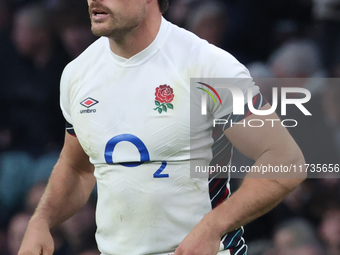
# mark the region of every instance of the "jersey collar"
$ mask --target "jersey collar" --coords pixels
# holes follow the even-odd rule
[[[109,39],[107,38],[107,48],[109,52],[109,54],[112,60],[118,65],[124,67],[131,67],[140,65],[147,61],[149,59],[158,52],[160,46],[165,39],[165,37],[169,24],[169,22],[167,21],[162,17],[160,28],[155,39],[154,40],[149,46],[140,52],[136,54],[130,58],[129,59],[119,56],[111,51],[109,43]]]

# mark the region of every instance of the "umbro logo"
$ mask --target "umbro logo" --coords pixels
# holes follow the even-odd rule
[[[80,103],[81,105],[87,108],[89,108],[97,104],[98,103],[100,102],[92,98],[89,97],[87,98]]]
[[[100,102],[92,98],[88,97],[87,98],[83,100],[80,104],[85,107],[89,109],[83,110],[80,111],[81,114],[86,113],[95,113],[96,111],[96,109],[90,109],[88,108],[92,107],[98,103]]]

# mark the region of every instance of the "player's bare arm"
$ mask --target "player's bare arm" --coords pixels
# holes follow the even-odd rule
[[[228,199],[205,216],[202,220],[183,241],[176,250],[175,255],[194,254],[216,254],[219,249],[219,244],[222,236],[227,233],[236,229],[246,224],[271,210],[278,204],[296,187],[304,180],[305,176],[303,173],[291,178],[283,178],[272,176],[269,178],[251,178],[251,176],[246,177],[239,189]],[[237,148],[246,156],[255,160],[255,165],[297,165],[304,165],[304,158],[298,146],[285,128],[280,125],[275,125],[274,127],[270,124],[259,128],[245,127],[241,125],[236,125],[226,130],[225,134],[233,144]],[[278,119],[276,113],[269,116],[257,116],[256,119]],[[261,109],[268,109],[270,105],[266,105]],[[246,120],[248,120],[256,116],[250,115]]]
[[[59,159],[53,170],[44,194],[37,208],[28,225],[19,253],[19,255],[25,255],[29,254],[40,255],[49,255],[54,253],[53,240],[50,233],[50,229],[66,220],[74,214],[85,205],[95,185],[95,178],[93,175],[94,167],[89,161],[88,157],[84,152],[77,139],[66,132],[64,146]]]

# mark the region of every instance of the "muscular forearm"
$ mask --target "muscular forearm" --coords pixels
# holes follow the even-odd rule
[[[87,201],[94,187],[95,181],[92,171],[81,171],[72,167],[61,157],[54,168],[43,196],[31,220],[32,222],[44,220],[51,229],[54,226],[63,222],[77,212]]]
[[[240,188],[227,200],[208,214],[203,220],[208,224],[214,224],[215,229],[221,236],[226,233],[231,231],[249,222],[266,213],[272,209],[278,204],[297,186],[304,180],[305,176],[306,175],[298,173],[290,176],[275,176],[271,175],[269,179],[261,173],[261,175],[250,176],[245,178]],[[277,166],[294,164],[299,165],[304,165],[304,160],[299,148],[295,152],[291,151],[290,155],[284,154],[280,151],[269,151],[260,156],[255,164],[256,166],[265,165]],[[258,178],[263,176],[265,178]]]
[[[95,178],[93,174],[94,166],[89,162],[89,158],[84,151],[77,139],[66,132],[64,146],[58,161],[52,172],[49,182],[36,210],[29,223],[26,230],[19,253],[19,255],[52,255],[54,250],[53,238],[50,232],[50,229],[66,220],[79,210],[87,201],[93,189],[95,182]]]
[[[269,211],[279,203],[297,186],[305,179],[305,173],[294,173],[290,175],[267,174],[262,176],[262,174],[251,175],[248,174],[239,189],[229,198],[206,215],[185,238],[176,250],[175,255],[194,254],[217,254],[222,236],[244,225]],[[236,125],[225,130],[225,134],[233,145],[242,153],[246,156],[255,160],[255,166],[277,166],[304,165],[304,159],[300,150],[286,129],[279,125],[264,124],[261,128],[240,125]],[[259,119],[266,123],[266,119],[278,119],[277,115],[274,113],[268,116],[249,115],[245,120],[247,122],[253,119]],[[268,104],[260,109],[265,110],[271,108]]]

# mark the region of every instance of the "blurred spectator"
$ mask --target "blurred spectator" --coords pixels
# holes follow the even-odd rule
[[[273,72],[267,64],[260,62],[253,62],[248,65],[247,66],[248,69],[250,73],[253,78],[273,78],[274,76]],[[260,84],[259,86],[261,86]]]
[[[14,16],[13,41],[16,51],[2,64],[0,74],[0,80],[2,85],[0,88],[0,105],[4,111],[4,121],[1,121],[0,128],[8,130],[10,141],[7,149],[21,149],[26,150],[32,153],[40,153],[55,149],[59,150],[63,142],[64,128],[64,122],[59,107],[59,84],[61,73],[69,59],[65,52],[58,45],[53,35],[49,21],[49,13],[40,5],[30,5],[24,7],[16,12]]]
[[[95,38],[92,33],[87,26],[79,24],[80,25],[74,24],[69,24],[66,26],[64,26],[61,32],[61,38],[68,53],[72,58],[75,58],[87,48],[95,39]]]
[[[20,248],[21,244],[23,238],[29,221],[32,215],[24,213],[20,213],[20,214],[15,215],[11,220],[9,224],[8,231],[8,245],[9,255],[17,255]]]
[[[168,20],[177,25],[183,27],[185,27],[186,21],[188,17],[188,14],[190,10],[190,6],[199,1],[196,0],[171,0],[170,3],[168,11],[165,14]]]
[[[284,83],[283,86],[291,86],[295,87],[299,86],[307,88],[310,92],[315,93],[321,92],[324,84],[316,82],[319,81],[311,78],[324,77],[324,72],[323,72],[318,48],[314,42],[309,40],[300,39],[291,41],[284,44],[277,50],[273,53],[270,59],[270,65],[275,77],[280,78],[305,78],[305,80],[301,80],[300,79],[301,83]]]
[[[295,40],[285,44],[272,54],[270,61],[271,67],[274,73],[276,78],[301,78],[312,77],[319,71],[321,67],[320,60],[317,47],[312,41],[302,40]]]
[[[95,224],[95,206],[93,198],[90,199],[87,204],[76,214],[62,224],[63,233],[64,233],[70,246],[72,250],[75,254],[88,254],[86,253],[95,254],[99,254],[96,243],[95,238],[96,225]]]
[[[253,242],[259,240],[268,240],[271,238],[276,227],[283,222],[298,216],[292,211],[290,209],[285,203],[281,203],[268,213],[251,222],[243,227],[245,228],[244,237],[247,242]]]
[[[302,201],[304,204],[305,212],[304,217],[308,216],[313,222],[319,225],[323,218],[325,213],[329,208],[333,208],[339,205],[338,204],[340,193],[340,180],[337,176],[337,178],[329,178],[311,179],[307,181],[310,183],[309,201]]]
[[[91,31],[90,20],[88,12],[88,7],[86,1],[72,0],[64,1],[61,1],[58,7],[55,11],[56,19],[56,25],[58,29],[60,36],[64,46],[68,53],[72,58],[75,58],[87,48],[96,38]]]
[[[340,207],[338,206],[336,207],[332,207],[327,210],[323,215],[322,220],[320,226],[320,233],[322,238],[325,243],[326,247],[327,255],[339,255],[340,253]]]
[[[274,250],[276,255],[300,255],[304,254],[315,255],[324,255],[326,254],[322,251],[322,247],[314,229],[311,224],[306,221],[302,219],[292,219],[280,225],[277,229],[274,235],[274,241],[275,245]]]
[[[295,217],[303,218],[315,226],[319,224],[320,220],[320,216],[323,212],[323,207],[329,202],[324,198],[331,193],[322,186],[317,179],[308,179],[300,185],[290,194],[284,199],[283,203]],[[322,194],[318,195],[320,190],[323,190]],[[330,180],[329,178],[324,180]]]
[[[273,242],[269,240],[260,239],[252,242],[250,242],[248,244],[248,250],[247,255],[272,255],[273,246]]]
[[[322,92],[324,85],[319,78],[325,76],[320,59],[319,51],[316,44],[312,41],[303,39],[290,41],[284,44],[271,55],[269,62],[269,64],[276,78],[299,78],[301,79],[289,80],[281,80],[275,83],[274,87],[304,87],[314,94]],[[290,94],[294,97],[299,97],[299,94]]]
[[[223,48],[223,41],[226,31],[228,27],[228,17],[226,14],[227,12],[225,6],[221,2],[217,1],[204,1],[200,4],[190,12],[190,18],[187,23],[187,29],[191,31],[201,38],[206,40],[210,43]]]

